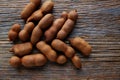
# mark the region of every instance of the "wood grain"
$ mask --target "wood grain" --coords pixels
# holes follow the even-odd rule
[[[72,9],[77,9],[79,16],[76,24],[74,29],[70,35],[68,36],[70,37],[81,36],[91,44],[93,48],[93,52],[89,58],[83,58],[79,52],[76,53],[81,57],[83,68],[80,70],[76,70],[72,64],[69,60],[68,63],[62,66],[56,65],[58,64],[48,62],[45,66],[29,69],[23,68],[23,67],[18,69],[12,68],[9,64],[8,60],[12,55],[14,55],[9,52],[9,48],[13,45],[13,43],[8,41],[7,34],[12,24],[16,23],[20,23],[23,28],[24,22],[24,21],[20,19],[20,13],[23,8],[29,1],[30,0],[1,0],[0,3],[0,80],[120,80],[120,0],[52,0],[55,2],[55,6],[53,12],[54,16],[55,14],[55,18],[59,17],[62,11],[69,11]]]

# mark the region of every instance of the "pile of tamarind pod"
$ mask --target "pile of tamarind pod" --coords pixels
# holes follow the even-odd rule
[[[88,57],[90,54],[92,50],[92,49],[88,42],[87,42],[83,39],[79,37],[72,38],[68,38],[68,36],[70,33],[74,28],[74,26],[77,20],[78,15],[77,10],[72,10],[68,12],[64,11],[62,12],[60,17],[58,19],[54,20],[54,15],[51,13],[54,6],[54,2],[51,0],[46,0],[42,5],[41,2],[41,0],[30,0],[30,3],[27,4],[21,13],[21,17],[26,23],[24,26],[24,28],[22,30],[20,24],[17,23],[12,26],[8,33],[8,36],[9,40],[15,42],[15,41],[19,41],[21,43],[16,43],[10,50],[14,55],[11,57],[9,61],[11,66],[16,67],[24,66],[25,67],[29,68],[31,67],[42,66],[44,65],[49,61],[60,64],[64,64],[68,61],[66,60],[71,60],[71,61],[76,68],[80,69],[82,66],[80,57],[77,55],[76,54],[76,50],[80,51],[80,54],[81,52],[83,56]],[[69,45],[64,42],[64,40],[68,40],[71,45]],[[36,47],[38,51],[39,52],[34,53],[33,51]],[[37,22],[38,24],[36,25],[35,23]],[[40,3],[41,5],[41,7],[40,8]]]

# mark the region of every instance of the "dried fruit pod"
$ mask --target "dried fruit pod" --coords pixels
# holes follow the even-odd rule
[[[87,42],[83,39],[79,37],[77,37],[69,39],[71,45],[77,49],[77,50],[81,51],[84,56],[89,56],[92,51],[92,47],[87,43],[89,42]]]
[[[47,63],[47,58],[42,54],[36,54],[35,59],[35,65],[37,66],[41,66],[45,65],[46,61]]]
[[[20,30],[20,25],[18,24],[14,24],[11,28],[8,33],[8,37],[10,41],[15,41],[18,37],[19,32],[21,29]]]
[[[78,17],[78,15],[77,10],[71,10],[68,15],[68,18],[74,21],[76,21]]]
[[[19,36],[20,40],[25,41],[29,40],[30,38],[31,33],[33,30],[35,26],[33,22],[28,22],[30,23],[25,24],[24,29],[20,31]]]
[[[69,12],[67,21],[65,23],[59,32],[57,33],[57,37],[55,37],[62,40],[66,38],[68,34],[72,31],[75,23],[78,15],[76,10],[73,10]]]
[[[54,2],[52,0],[48,0],[44,2],[40,9],[34,12],[27,20],[27,22],[34,21],[38,21],[46,14],[52,11],[52,10],[54,6]]]
[[[21,65],[21,59],[20,58],[16,56],[12,56],[9,61],[10,65],[14,67],[20,67]]]
[[[79,57],[75,55],[76,56],[73,56],[71,60],[72,60],[72,62],[76,68],[80,69],[82,66],[81,61]]]
[[[65,55],[69,58],[73,57],[75,55],[75,51],[72,47],[68,46],[67,45],[67,50],[65,51]]]
[[[39,41],[43,34],[43,31],[37,26],[33,29],[31,37],[31,43],[34,45]]]
[[[39,28],[41,28],[43,30],[48,29],[52,24],[54,20],[54,16],[51,14],[46,14],[39,22],[37,26],[39,26]]]
[[[65,12],[62,12],[61,18],[56,19],[53,23],[51,27],[46,31],[45,32],[44,37],[45,35],[45,41],[47,42],[51,42],[56,36],[56,35],[60,29],[61,29],[65,22],[67,18],[67,12],[63,11]]]
[[[41,51],[48,59],[49,60],[53,62],[56,62],[57,57],[57,53],[52,49],[50,45],[47,44],[43,41],[41,41],[36,44],[37,49]]]
[[[51,45],[54,49],[58,51],[62,51],[68,58],[72,58],[74,56],[75,52],[75,50],[71,47],[66,44],[62,41],[58,39],[54,39],[51,44]]]
[[[41,0],[31,0],[29,1],[35,4],[35,5],[39,7],[41,3]]]
[[[41,66],[45,65],[47,61],[46,57],[42,54],[41,53],[37,53],[35,54],[27,55],[23,57],[22,57],[21,61],[22,59],[22,65],[25,67],[30,67]]]
[[[36,26],[33,31],[31,37],[31,43],[34,45],[39,41],[42,36],[43,32],[38,26]]]
[[[29,22],[33,22],[38,21],[44,16],[41,10],[38,10],[36,11],[28,18],[26,22],[28,23]]]
[[[27,20],[27,19],[39,6],[41,2],[41,0],[30,0],[30,4],[29,2],[24,8],[21,13],[21,18],[25,20]]]
[[[30,42],[26,42],[26,43],[17,44],[12,47],[10,51],[13,52],[14,52],[15,55],[22,56],[29,54],[32,50],[32,44]]]
[[[31,37],[31,43],[34,45],[39,41],[43,33],[43,31],[41,30],[47,29],[49,26],[50,28],[50,26],[53,22],[54,16],[52,14],[48,14],[46,15],[42,18],[38,24],[33,30]]]
[[[63,64],[67,62],[67,58],[63,55],[59,55],[56,61],[58,64]]]
[[[35,64],[34,59],[35,59],[34,55],[30,54],[32,55],[27,55],[22,57],[21,62],[22,60],[22,65],[25,67],[31,67],[35,66]]]
[[[48,0],[44,2],[40,9],[41,9],[41,10],[43,14],[47,14],[47,13],[51,12],[54,6],[54,2],[52,0]]]
[[[74,23],[75,22],[70,19],[68,19],[63,26],[61,30],[57,33],[57,37],[56,38],[63,40],[65,37],[66,39],[66,36],[70,33],[73,28],[74,24]]]

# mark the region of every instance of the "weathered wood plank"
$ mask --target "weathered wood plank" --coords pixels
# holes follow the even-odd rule
[[[0,3],[0,61],[0,80],[40,80],[38,79],[45,80],[120,80],[120,0],[52,0],[55,2],[55,6],[53,12],[55,19],[59,17],[62,11],[68,11],[72,9],[77,9],[79,16],[76,24],[74,29],[68,38],[77,36],[81,36],[91,44],[93,48],[93,52],[89,58],[85,58],[79,53],[81,52],[77,52],[77,55],[79,55],[82,61],[83,66],[81,70],[76,70],[72,64],[69,60],[68,63],[62,66],[61,66],[57,64],[48,62],[45,66],[37,68],[28,69],[21,67],[23,68],[18,69],[12,68],[9,64],[8,60],[13,54],[9,52],[9,48],[13,45],[13,43],[9,41],[7,37],[8,31],[13,23],[20,23],[23,28],[24,24],[24,21],[20,19],[20,13],[23,8],[29,1],[30,0],[1,0]],[[69,43],[66,38],[66,43],[70,44]],[[44,2],[44,0],[41,1]]]

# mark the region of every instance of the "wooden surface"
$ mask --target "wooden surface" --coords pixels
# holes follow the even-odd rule
[[[44,67],[41,67],[29,69],[24,68],[16,69],[10,66],[8,61],[13,54],[9,53],[9,48],[13,45],[12,42],[9,42],[7,36],[8,30],[10,29],[11,25],[15,23],[20,23],[23,27],[24,23],[20,18],[20,13],[23,8],[29,1],[30,0],[0,0],[0,80],[120,80],[120,0],[52,0],[55,2],[55,6],[53,12],[54,16],[55,14],[55,18],[59,17],[62,11],[68,11],[72,9],[77,9],[79,16],[78,20],[73,31],[69,37],[81,36],[91,44],[93,48],[93,52],[89,58],[83,58],[78,51],[77,54],[81,57],[83,68],[80,70],[75,69],[71,62],[69,60],[67,64],[66,64],[62,66],[56,65],[58,64],[48,62]]]

